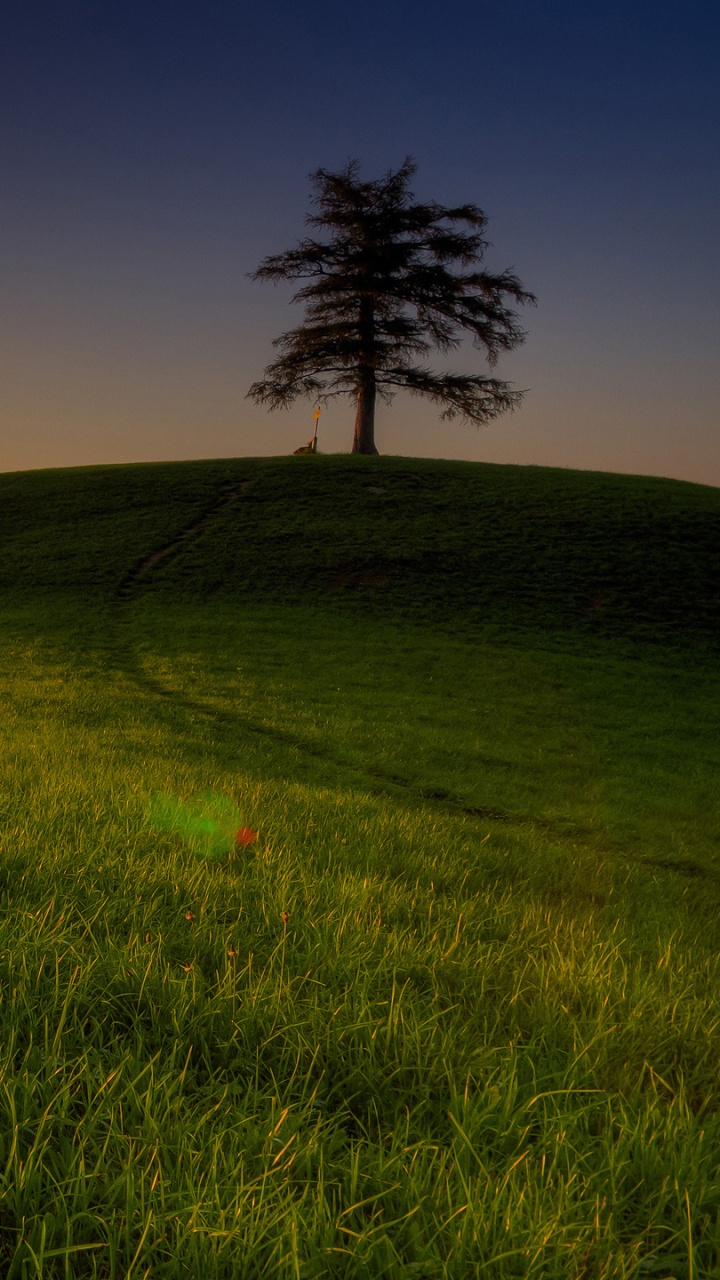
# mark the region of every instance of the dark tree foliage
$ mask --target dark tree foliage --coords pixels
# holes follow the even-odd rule
[[[451,208],[415,202],[409,185],[417,166],[409,157],[399,169],[376,181],[360,181],[358,161],[352,160],[338,174],[319,169],[312,175],[314,212],[305,219],[308,226],[329,232],[329,240],[305,239],[293,249],[266,258],[251,278],[261,280],[309,280],[292,298],[306,303],[306,323],[280,336],[274,344],[282,354],[265,369],[265,377],[251,386],[248,396],[273,408],[286,407],[300,395],[322,402],[343,393],[358,398],[353,452],[375,454],[374,421],[376,396],[388,401],[398,387],[431,398],[443,407],[442,417],[482,424],[517,405],[523,396],[506,382],[480,374],[437,373],[418,361],[435,349],[445,353],[457,347],[467,333],[492,367],[501,352],[515,348],[525,336],[506,300],[523,303],[536,301],[510,270],[497,275],[480,268],[488,242],[482,237],[488,219],[475,204]]]

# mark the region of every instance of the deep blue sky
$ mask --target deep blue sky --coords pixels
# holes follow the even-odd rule
[[[562,0],[330,3],[325,0],[272,0],[268,3],[26,2],[0,21],[2,344],[0,363],[0,469],[288,452],[311,434],[311,406],[301,402],[287,414],[268,414],[243,397],[272,356],[271,339],[303,317],[284,290],[252,283],[246,276],[265,254],[287,248],[302,235],[312,169],[339,167],[356,155],[371,178],[413,155],[419,163],[416,194],[445,203],[476,202],[489,216],[490,266],[513,267],[540,303],[522,316],[530,335],[524,347],[501,362],[500,375],[529,390],[522,410],[482,430],[440,423],[436,407],[402,396],[377,416],[380,451],[669,475],[720,485],[718,330],[720,267],[720,9],[711,3],[572,3]],[[337,401],[321,418],[320,447],[328,451],[350,449],[353,405]],[[470,348],[455,358],[456,367],[473,368],[478,356]]]

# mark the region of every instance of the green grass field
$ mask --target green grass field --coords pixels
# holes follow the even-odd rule
[[[668,480],[386,457],[299,457],[92,468],[0,475],[0,680],[2,684],[0,831],[0,1273],[10,1280],[70,1277],[165,1280],[528,1277],[545,1280],[693,1280],[720,1276],[720,668],[720,491]],[[168,793],[201,817],[223,807],[258,839],[213,851],[185,829],[153,819]]]

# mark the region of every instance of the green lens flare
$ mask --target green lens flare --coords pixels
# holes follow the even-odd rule
[[[225,796],[211,791],[205,791],[184,802],[171,793],[158,793],[153,796],[147,812],[148,820],[157,831],[165,833],[178,833],[189,847],[200,856],[217,858],[229,853],[234,846],[237,828],[241,823],[241,815],[235,804]]]

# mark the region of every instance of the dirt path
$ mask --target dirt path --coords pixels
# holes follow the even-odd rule
[[[157,564],[181,549],[186,542],[217,518],[221,512],[238,501],[242,494],[251,484],[251,480],[245,480],[236,485],[224,486],[225,491],[222,497],[198,519],[181,531],[174,540],[148,555],[127,574],[117,589],[117,597],[124,598],[130,596],[138,582]]]

